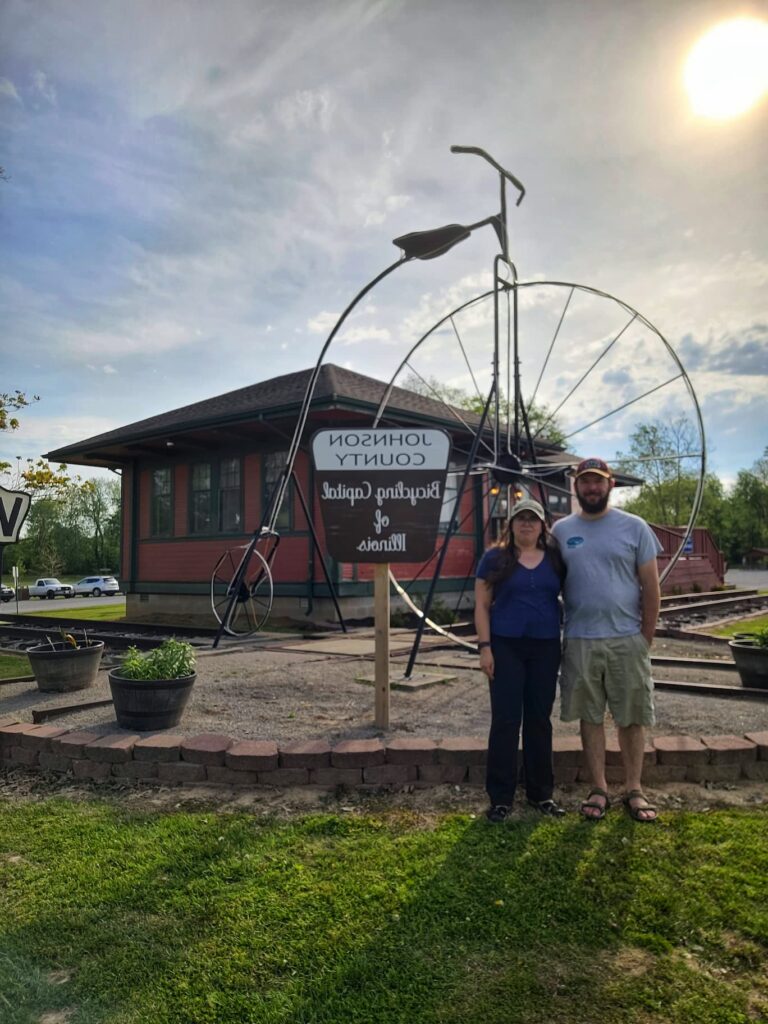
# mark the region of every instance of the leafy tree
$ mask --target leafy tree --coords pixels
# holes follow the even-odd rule
[[[617,469],[624,473],[642,478],[644,482],[637,497],[624,504],[624,508],[660,525],[683,525],[688,520],[698,475],[693,459],[684,457],[696,453],[700,446],[696,428],[686,416],[667,422],[658,420],[640,424],[630,436],[630,452],[617,452],[614,460]]]
[[[0,431],[11,430],[16,430],[19,426],[19,420],[11,415],[11,410],[19,410],[35,402],[39,401],[39,396],[33,396],[29,399],[19,389],[9,393],[0,393]],[[0,469],[9,465],[6,463],[0,463]]]
[[[763,455],[754,463],[751,469],[751,473],[764,485],[768,486],[768,445],[764,451]]]
[[[69,570],[78,571],[84,561],[87,565],[91,559],[77,551],[80,543],[76,524],[72,524],[70,511],[78,495],[91,486],[91,482],[69,474],[67,465],[54,466],[41,458],[34,460],[30,458],[23,463],[19,460],[14,468],[7,463],[0,465],[0,478],[4,486],[12,490],[24,490],[32,494],[30,510],[23,528],[23,537],[13,548],[12,558],[18,564],[22,561],[33,570],[53,575]]]
[[[728,498],[726,510],[726,526],[723,546],[730,563],[740,563],[748,554],[752,548],[759,547],[764,548],[768,547],[768,479],[761,477],[765,456],[749,470],[743,470],[738,473],[736,482]]]
[[[66,464],[53,465],[42,458],[21,460],[18,456],[16,462],[0,461],[0,482],[9,489],[31,492],[33,499],[24,528],[24,535],[9,556],[18,565],[24,563],[33,569],[54,576],[64,572],[86,572],[103,566],[119,564],[120,512],[120,486],[118,481],[96,479],[83,481],[79,475],[71,475]],[[0,394],[0,431],[15,431],[20,421],[11,414],[39,400],[38,396],[27,398],[25,394],[17,390],[13,392]]]
[[[680,418],[669,423],[658,421],[641,424],[630,438],[630,452],[616,455],[617,469],[643,478],[645,482],[636,495],[623,503],[623,508],[659,525],[684,525],[688,520],[698,478],[696,471],[689,466],[692,461],[681,458],[686,452],[695,451],[698,444],[695,431],[690,421]],[[730,564],[739,564],[753,547],[768,547],[768,447],[749,470],[741,470],[730,493],[726,494],[721,481],[712,474],[707,474],[703,483],[702,502],[696,525],[707,527]]]
[[[687,473],[680,481],[664,482],[658,485],[641,487],[637,495],[622,502],[621,506],[624,510],[640,516],[648,522],[670,526],[682,526],[687,524],[698,483],[698,477]],[[703,484],[701,506],[695,525],[708,528],[718,543],[724,532],[725,509],[727,501],[722,483],[715,474],[706,474]],[[659,512],[660,508],[671,510],[664,519]]]
[[[120,481],[101,478],[86,481],[83,487],[73,496],[73,513],[81,532],[90,538],[90,556],[94,569],[109,566],[117,566],[119,559],[121,492]]]
[[[86,480],[58,495],[39,495],[33,500],[24,530],[24,536],[15,547],[14,560],[29,565],[31,569],[51,575],[66,574],[86,574],[107,566],[115,570],[119,564],[120,518],[120,482],[106,479]]]
[[[425,377],[412,373],[405,377],[400,386],[415,393],[444,402],[459,409],[464,409],[482,415],[488,395],[471,394],[463,388],[448,385],[433,377]],[[540,440],[557,444],[564,444],[564,432],[546,405],[534,403],[525,403],[531,435],[536,440],[541,433]],[[502,415],[506,412],[507,402],[503,389],[499,388],[499,404]],[[514,410],[510,408],[510,418],[514,418]]]

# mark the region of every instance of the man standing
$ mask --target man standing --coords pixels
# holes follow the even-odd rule
[[[581,511],[564,518],[553,525],[552,534],[558,541],[567,569],[564,591],[565,609],[565,636],[561,682],[561,718],[565,721],[580,720],[582,743],[593,786],[580,811],[588,820],[602,820],[609,805],[605,772],[605,742],[604,718],[607,705],[617,726],[626,785],[625,806],[636,822],[654,822],[658,814],[642,794],[641,779],[644,750],[644,728],[655,722],[650,665],[650,651],[660,607],[660,591],[656,558],[662,548],[650,527],[639,517],[608,506],[614,480],[610,469],[601,458],[587,458],[575,470],[575,492]]]

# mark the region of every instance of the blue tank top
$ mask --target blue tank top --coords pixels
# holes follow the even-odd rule
[[[561,588],[561,582],[549,558],[545,555],[540,564],[534,570],[518,564],[509,577],[496,586],[490,613],[491,634],[507,637],[525,637],[539,639],[554,639],[560,636],[560,610],[558,598]],[[485,580],[498,563],[501,553],[498,548],[492,548],[485,552],[478,566],[476,576]]]

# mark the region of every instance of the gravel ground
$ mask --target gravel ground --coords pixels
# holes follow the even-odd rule
[[[374,693],[372,686],[356,681],[359,676],[373,673],[373,662],[357,656],[328,656],[317,652],[317,645],[307,643],[299,653],[262,646],[249,649],[202,651],[198,660],[198,680],[178,732],[188,735],[213,731],[241,738],[268,738],[283,742],[303,738],[323,738],[332,742],[382,734],[373,724]],[[391,727],[386,736],[416,734],[434,738],[456,735],[485,735],[489,720],[488,692],[484,678],[475,668],[476,658],[458,651],[426,651],[419,657],[419,669],[444,672],[456,677],[451,681],[412,692],[391,692]],[[656,691],[657,723],[651,734],[715,735],[768,729],[768,700],[730,699]],[[42,694],[30,682],[0,686],[0,716],[14,713],[24,720],[31,720],[32,708],[55,707],[110,697],[106,671],[102,671],[94,688],[72,694]],[[671,640],[656,640],[654,655],[730,660],[728,647]],[[117,728],[111,706],[67,713],[46,723],[71,728]],[[736,672],[655,667],[654,678],[708,682],[740,688]],[[578,723],[562,723],[555,717],[555,735],[578,735]],[[392,677],[394,682],[405,659],[393,659]]]

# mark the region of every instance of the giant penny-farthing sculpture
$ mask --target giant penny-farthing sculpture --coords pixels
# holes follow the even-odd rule
[[[402,424],[403,411],[398,405],[399,389],[420,381],[419,390],[442,405],[445,420],[453,424],[452,515],[433,557],[415,576],[430,582],[423,608],[415,607],[406,587],[392,577],[399,594],[420,615],[421,625],[407,672],[411,671],[424,625],[443,631],[429,620],[429,609],[450,539],[475,511],[459,516],[463,495],[474,478],[480,477],[479,499],[483,510],[489,509],[488,492],[500,490],[509,503],[510,489],[542,495],[548,506],[570,492],[555,482],[573,461],[562,454],[565,448],[611,460],[616,452],[629,450],[631,436],[640,423],[681,423],[678,448],[649,453],[649,470],[667,466],[664,476],[678,479],[678,512],[683,505],[685,525],[677,530],[677,546],[662,572],[662,580],[669,574],[690,538],[701,501],[707,459],[703,423],[695,391],[673,347],[650,321],[626,303],[596,288],[558,281],[520,281],[509,251],[506,188],[515,187],[519,206],[526,191],[520,182],[481,148],[453,146],[452,152],[479,155],[499,174],[500,211],[471,225],[455,224],[394,239],[402,255],[361,290],[338,319],[324,345],[309,380],[284,467],[261,521],[248,546],[226,552],[215,566],[211,581],[211,605],[220,626],[215,644],[224,632],[235,637],[249,634],[264,626],[271,608],[273,590],[271,568],[280,541],[276,525],[299,452],[318,375],[330,347],[352,310],[380,281],[407,263],[441,256],[480,227],[492,227],[499,244],[488,288],[447,311],[418,338],[394,367],[371,426]],[[451,405],[444,396],[458,385],[476,399],[474,413]]]

